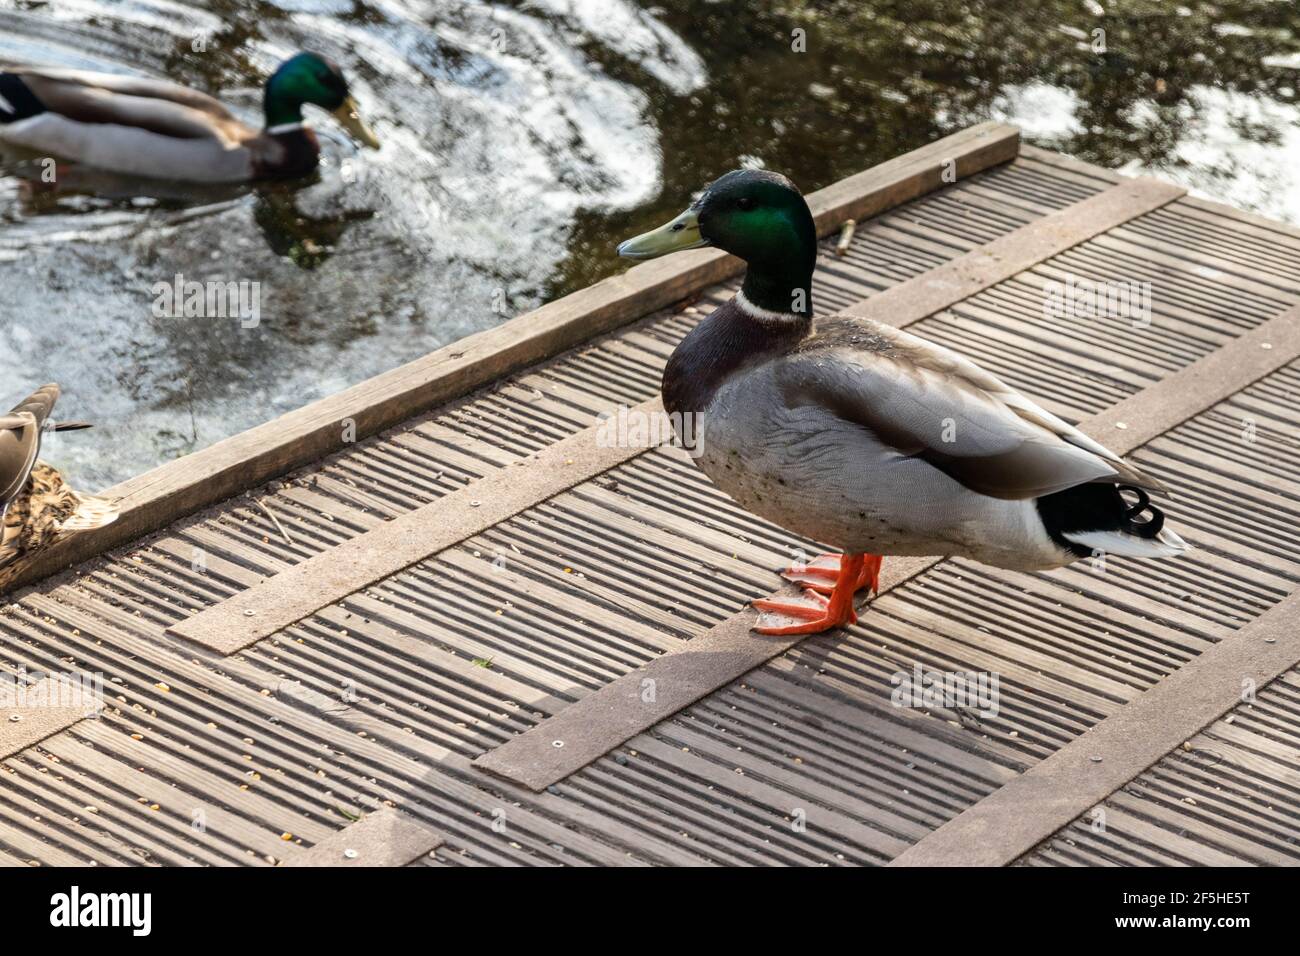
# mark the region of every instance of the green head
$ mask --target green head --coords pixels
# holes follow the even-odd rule
[[[284,62],[268,80],[265,88],[264,107],[267,128],[303,122],[302,106],[311,104],[331,112],[350,135],[364,145],[376,148],[380,145],[374,134],[358,115],[355,101],[351,97],[347,82],[339,68],[329,60],[315,53],[301,52]]]
[[[742,292],[753,305],[772,312],[811,314],[811,280],[817,258],[817,234],[813,217],[799,190],[785,176],[762,170],[735,170],[719,178],[683,213],[660,228],[621,243],[617,253],[631,259],[651,259],[674,251],[713,245],[742,259],[749,265]]]

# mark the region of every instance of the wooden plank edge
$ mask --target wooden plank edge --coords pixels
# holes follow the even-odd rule
[[[1300,591],[1295,591],[1248,625],[1201,654],[1060,749],[935,830],[894,859],[890,866],[997,866],[1009,864],[1072,822],[1240,703],[1243,681],[1250,679],[1260,688],[1300,662],[1300,631],[1293,623],[1300,610]]]
[[[224,655],[232,654],[383,578],[387,577],[478,534],[544,500],[592,478],[646,450],[640,446],[603,445],[599,438],[600,425],[594,425],[484,476],[470,484],[318,554],[167,628],[166,634],[195,642]],[[630,409],[629,415],[656,416],[663,410],[657,397]]]
[[[345,447],[343,422],[351,421],[356,439],[365,438],[500,378],[656,311],[739,272],[740,261],[717,250],[702,249],[638,265],[493,328],[472,335],[421,358],[109,488],[100,495],[118,503],[120,517],[110,525],[57,540],[5,581],[4,592],[10,592],[165,526],[178,519]],[[821,234],[831,234],[846,218],[864,219],[943,187],[945,163],[954,160],[958,180],[1017,157],[1020,131],[1006,123],[986,122],[955,133],[812,193],[808,198]]]
[[[798,643],[802,637],[786,640],[749,634],[757,614],[747,607],[689,642],[683,649],[665,654],[626,674],[474,760],[472,766],[538,791],[568,776],[599,757]],[[1080,424],[1080,428],[1123,456],[1300,357],[1300,307],[1294,307],[1224,347]],[[931,568],[942,558],[888,558],[883,565],[881,594]],[[654,682],[653,700],[643,700],[646,679]],[[786,585],[773,596],[792,595],[797,589]]]

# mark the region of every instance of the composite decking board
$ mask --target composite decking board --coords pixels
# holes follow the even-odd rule
[[[0,867],[10,868],[15,867],[26,867],[30,865],[27,862],[0,850]]]
[[[1072,864],[1112,861],[1130,852],[1136,840],[1183,844],[1193,852],[1211,852],[1222,865],[1294,865],[1300,861],[1300,714],[1300,698],[1292,684],[1300,675],[1294,668],[1260,689],[1254,702],[1242,702],[1165,755],[1115,793],[1108,796],[1082,820],[1071,821],[1017,861],[1020,866],[1035,862],[1059,864],[1049,856],[1052,848],[1072,840],[1078,845],[1080,831],[1088,832],[1092,815],[1100,808],[1107,822],[1105,842],[1081,848]]]
[[[1202,277],[1211,281],[1222,295],[1231,291],[1281,305],[1294,300],[1296,292],[1261,279],[1258,271],[1243,267],[1230,268],[1221,259],[1191,252],[1184,246],[1173,247],[1166,251],[1152,245],[1150,234],[1117,229],[1097,239],[1097,245],[1103,250],[1120,257],[1132,257],[1138,252],[1144,257],[1147,268],[1153,270],[1189,269],[1202,271]],[[1151,280],[1154,288],[1153,295],[1158,291],[1159,274],[1153,271],[1125,277],[1140,281]],[[1209,262],[1218,262],[1219,268],[1211,269]]]
[[[683,746],[725,765],[732,762],[750,774],[764,774],[767,766],[786,766],[782,781],[793,791],[799,783],[790,779],[790,766],[825,789],[821,794],[807,794],[821,804],[861,819],[879,819],[897,833],[928,832],[982,794],[987,787],[974,786],[959,773],[945,773],[942,764],[927,759],[925,768],[908,768],[899,758],[897,745],[854,740],[846,736],[831,741],[826,723],[798,725],[799,712],[782,707],[778,696],[734,693],[719,693],[715,707],[702,701],[660,728],[656,738]],[[934,748],[934,741],[922,737],[922,750]],[[787,760],[790,754],[800,755],[797,762]],[[889,816],[876,818],[880,810]]]
[[[269,799],[255,790],[232,787],[213,760],[178,755],[174,743],[155,738],[154,729],[142,723],[129,725],[140,729],[142,740],[131,744],[129,769],[133,788],[115,793],[81,775],[81,761],[94,758],[96,750],[109,754],[120,742],[121,728],[110,724],[83,728],[72,740],[59,743],[65,779],[75,787],[75,795],[94,800],[99,811],[94,822],[109,828],[122,819],[124,809],[138,810],[135,792],[148,792],[167,803],[169,812],[175,812],[178,798],[188,792],[188,802],[181,805],[183,822],[193,825],[192,809],[202,809],[204,827],[211,823],[216,845],[237,839],[236,847],[256,849],[262,855],[279,852],[282,836],[254,823],[253,819],[275,819],[283,813],[278,800]],[[311,818],[307,801],[300,801],[294,826],[294,834],[318,841],[333,832],[329,825]],[[222,793],[220,806],[207,796]],[[150,772],[152,779],[135,775]]]
[[[1139,818],[1116,809],[1097,824],[1107,827],[1103,832],[1093,832],[1091,822],[1076,832],[1072,847],[1063,841],[1056,860],[1042,862],[1051,865],[1079,865],[1084,860],[1092,859],[1100,865],[1146,866],[1225,866],[1240,865],[1240,861],[1171,832],[1163,831]],[[1121,845],[1116,837],[1125,834],[1129,836],[1130,846]]]
[[[476,534],[540,501],[590,478],[625,460],[635,449],[597,447],[593,429],[545,447],[542,451],[438,500],[327,550],[193,617],[174,624],[168,633],[228,654],[276,632],[328,604]],[[638,414],[655,414],[655,402],[635,408]]]
[[[620,848],[620,855],[649,846],[653,840],[661,850],[653,853],[647,848],[642,858],[660,862],[673,862],[685,859],[704,860],[706,855],[694,837],[695,827],[708,825],[712,834],[707,855],[716,860],[737,860],[750,863],[809,862],[836,862],[833,851],[843,851],[850,860],[869,859],[874,862],[884,862],[879,855],[874,855],[844,829],[819,841],[816,850],[792,849],[789,836],[779,851],[768,849],[764,843],[768,825],[789,832],[789,821],[784,818],[801,797],[798,793],[789,793],[796,800],[776,809],[780,811],[774,815],[764,801],[785,800],[774,790],[739,791],[726,797],[726,811],[708,800],[708,786],[720,781],[726,784],[733,770],[719,765],[715,761],[691,762],[682,767],[675,763],[663,765],[669,769],[656,771],[656,801],[654,833],[642,818],[642,810],[649,810],[640,791],[641,776],[634,756],[628,766],[619,766],[611,757],[603,759],[590,769],[561,784],[558,789],[567,796],[544,794],[534,797],[514,796],[525,801],[548,801],[554,819],[569,821],[570,826],[579,825],[583,830],[602,833],[601,839]],[[480,739],[482,733],[497,734],[495,727],[509,728],[519,726],[519,717],[526,711],[525,721],[532,722],[540,718],[542,714],[532,712],[525,701],[510,722],[477,728],[471,727],[460,729],[461,739],[456,738],[457,729],[452,723],[459,716],[470,716],[474,711],[466,711],[457,702],[464,696],[457,692],[455,685],[433,680],[427,690],[420,692],[411,686],[411,674],[422,667],[452,667],[450,663],[437,663],[450,661],[463,670],[452,670],[457,681],[462,673],[469,675],[483,675],[484,681],[471,696],[478,700],[494,695],[503,702],[503,709],[509,707],[508,702],[512,695],[509,687],[498,682],[496,687],[488,687],[485,680],[496,676],[489,670],[439,652],[436,639],[430,640],[419,632],[402,634],[406,641],[427,647],[427,653],[412,662],[403,657],[407,669],[392,670],[398,666],[383,648],[385,640],[396,640],[392,636],[367,628],[354,617],[352,632],[347,640],[353,652],[340,654],[340,668],[354,672],[364,685],[370,667],[381,679],[393,675],[398,687],[397,697],[433,705],[425,722],[411,721],[416,737],[432,736],[436,733],[439,739],[454,745],[458,753],[474,753],[474,747],[468,741]],[[918,811],[924,819],[932,819],[935,813],[951,812],[954,800],[970,802],[997,784],[988,782],[981,783],[972,790],[970,786],[960,784],[967,773],[975,775],[971,779],[985,779],[975,767],[988,766],[1021,769],[1051,748],[1051,743],[1037,743],[1030,747],[1009,747],[1000,741],[1005,735],[997,731],[993,736],[972,734],[971,730],[951,725],[944,719],[953,716],[944,712],[936,712],[933,716],[911,712],[901,715],[887,708],[876,711],[885,719],[881,725],[882,733],[894,732],[904,737],[907,732],[913,733],[910,756],[915,757],[916,769],[910,770],[901,764],[907,757],[900,758],[898,769],[900,779],[918,773],[929,764],[930,754],[922,754],[918,748],[928,745],[940,751],[945,746],[964,748],[975,746],[979,756],[971,756],[954,783],[943,785],[933,793],[934,810]],[[282,746],[277,749],[273,765],[283,766],[289,774],[301,780],[303,775],[295,772],[295,767],[307,767],[312,775],[312,761],[327,757],[331,760],[330,778],[322,787],[333,788],[338,780],[336,773],[346,779],[363,781],[374,775],[375,761],[367,756],[359,763],[348,752],[352,728],[365,729],[372,734],[381,734],[379,745],[389,751],[395,747],[397,753],[438,753],[438,748],[422,746],[414,750],[404,747],[412,735],[403,732],[400,723],[411,715],[409,710],[399,707],[390,699],[391,713],[385,716],[383,708],[376,709],[366,704],[369,717],[365,723],[357,723],[358,718],[350,714],[334,717],[323,715],[328,722],[340,729],[341,733],[328,735],[328,744],[318,738],[325,730],[314,726],[309,734],[287,750]],[[280,681],[295,679],[299,665],[318,679],[336,673],[329,663],[333,653],[325,636],[316,630],[315,619],[311,619],[279,637],[259,644],[254,652],[250,652],[246,666],[239,666],[236,680],[242,687],[251,687],[255,693],[259,687],[272,689],[271,707],[265,711],[257,711],[249,734],[261,741],[261,722],[278,713],[280,722],[297,722],[299,705],[287,705],[282,701],[276,707],[276,686]],[[862,654],[855,654],[845,658],[843,662],[833,661],[826,674],[819,677],[817,671],[819,658],[813,653],[816,649],[804,645],[792,653],[779,659],[751,677],[756,681],[759,675],[777,671],[794,661],[793,670],[779,672],[798,676],[798,680],[782,679],[785,685],[782,699],[791,706],[808,707],[831,700],[828,694],[834,693],[846,709],[846,714],[861,714],[864,721],[871,713],[879,692],[867,677],[878,684],[879,669],[872,670],[870,676],[862,669],[867,666],[867,658]],[[146,663],[138,680],[143,680],[151,671],[161,667],[175,653],[187,658],[194,654],[183,646],[174,646],[162,639],[162,629],[158,622],[160,613],[165,620],[170,620],[172,615],[165,613],[165,599],[167,595],[151,585],[147,592],[155,597],[157,610],[147,615],[147,620],[133,615],[136,608],[129,596],[123,601],[123,610],[110,612],[105,602],[113,600],[111,588],[103,587],[92,597],[81,593],[75,598],[77,605],[84,608],[89,615],[77,618],[76,624],[86,638],[79,638],[79,646],[90,649],[92,654],[103,651],[94,642],[114,643],[119,628],[125,634],[137,636],[139,642],[133,646],[133,654]],[[724,576],[729,583],[718,592],[721,603],[731,602],[730,607],[756,592],[752,584],[771,580],[771,568],[788,555],[787,547],[791,542],[790,538],[772,529],[745,522],[744,515],[728,513],[728,517],[718,526],[717,535],[709,540],[709,548],[727,548],[727,542],[734,542],[750,556],[744,562],[726,570]],[[1120,597],[1126,606],[1138,603],[1138,594],[1147,595],[1143,613],[1150,613],[1153,619],[1164,616],[1151,611],[1167,610],[1172,614],[1180,606],[1176,602],[1160,606],[1161,601],[1177,602],[1179,598],[1175,590],[1186,586],[1186,575],[1174,574],[1172,567],[1160,566],[1156,576],[1136,576],[1117,563],[1103,580],[1099,580],[1087,571],[1063,572],[1063,579],[1082,587],[1095,596],[1095,613],[1104,615],[1108,604]],[[486,832],[486,821],[472,816],[451,818],[445,820],[448,839],[446,859],[434,862],[475,865],[485,863],[544,862],[565,862],[565,855],[534,839],[524,841],[522,851],[510,847],[506,837],[496,836]],[[170,710],[176,702],[163,695],[153,695],[156,699],[147,705],[149,710],[157,710],[163,715],[165,728],[159,731],[175,741],[175,752],[188,759],[188,754],[183,753],[184,745],[213,732],[204,728],[204,722],[211,718],[225,727],[228,709],[236,705],[224,693],[216,699],[199,701],[187,711],[193,715],[183,724],[173,723],[163,708]],[[243,530],[236,536],[241,546],[265,555],[281,555],[291,564],[339,539],[337,534],[324,537],[312,536],[303,547],[288,549],[279,539],[273,525],[256,509],[245,503],[241,508],[248,521],[235,526]],[[662,504],[670,503],[661,497],[665,492],[676,494],[681,486],[681,474],[694,474],[694,467],[684,457],[679,460],[664,458],[650,463],[643,457],[633,461],[654,467],[646,475],[655,475],[653,486],[645,485],[645,493],[638,496],[639,505],[618,506],[610,505],[623,514],[647,513],[637,509],[649,507],[655,524],[659,523],[655,510]],[[62,632],[73,625],[60,618],[58,606],[53,604],[41,607],[41,613],[60,619],[58,624],[43,624],[40,635],[32,635],[46,651],[17,640],[6,649],[10,658],[30,661],[38,658],[46,667],[64,656]],[[679,313],[658,315],[639,324],[634,331],[669,349],[693,323],[692,316]],[[1019,721],[1027,706],[1033,712],[1027,718],[1042,726],[1044,734],[1053,726],[1080,728],[1078,715],[1063,714],[1053,717],[1053,705],[1050,699],[1033,704],[1020,698],[1021,689],[1017,687],[1014,701],[1008,702],[1007,710],[1014,713],[1014,720]],[[617,379],[610,377],[622,374],[629,366],[620,363],[610,364],[606,362],[601,365],[602,371],[595,375],[578,372],[585,384],[582,394],[603,405],[619,399],[614,397]],[[682,516],[672,520],[674,530],[686,529],[691,521],[711,520],[717,513],[716,496],[705,493],[710,490],[697,479],[685,486],[705,510],[677,509]],[[874,773],[871,769],[881,757],[870,758],[857,755],[853,758],[868,761],[860,770],[847,766],[840,767],[856,779],[862,779],[869,794],[863,798],[871,803],[882,796],[879,788],[889,783],[887,775],[892,769]],[[576,823],[581,811],[574,796],[568,796],[578,780],[586,781],[597,773],[604,775],[602,802],[581,809],[584,823]],[[707,776],[692,787],[691,803],[694,808],[689,820],[677,814],[674,774],[704,772]],[[359,522],[364,511],[348,501],[332,505],[334,522],[316,516],[314,526],[328,532],[339,522]],[[517,456],[518,450],[504,453],[495,446],[496,438],[488,435],[488,440],[479,439],[478,453],[492,460],[481,463],[485,472]],[[188,569],[187,548],[190,543],[181,536],[173,549],[169,573],[182,585]],[[1227,588],[1235,586],[1255,588],[1254,581],[1221,576],[1223,568],[1210,565],[1204,569],[1214,573],[1213,588],[1205,594],[1220,594]],[[260,827],[261,842],[278,840],[280,827],[292,829],[292,814],[287,814],[282,821],[252,820],[253,824]],[[211,765],[218,768],[231,764],[240,769],[238,732],[231,746],[219,748],[217,755],[203,759],[216,762]],[[1250,617],[1276,598],[1272,584],[1245,602],[1242,613]],[[626,585],[619,582],[592,581],[590,587],[597,588],[602,596],[600,600],[607,601],[621,593],[626,593]],[[998,180],[1005,185],[1013,182],[1012,173],[1021,163],[985,173],[984,181]],[[320,808],[320,799],[311,792],[311,780],[306,780],[303,789],[293,791],[302,794],[299,803],[314,810]],[[780,760],[769,749],[754,755],[754,772],[762,774],[771,762]],[[276,649],[301,638],[311,645],[311,651],[281,656]],[[224,661],[210,660],[203,654],[205,668],[216,673],[239,663],[240,658],[229,658]],[[395,775],[386,768],[379,775],[380,787],[402,782],[406,771],[403,766]],[[634,365],[647,365],[651,378],[637,377],[653,384],[658,364],[651,356],[634,359]],[[376,445],[399,444],[404,436],[412,433],[405,429],[373,441]],[[282,789],[278,774],[273,776],[260,765],[265,779],[256,785],[271,787],[278,793]],[[529,573],[543,573],[547,562],[543,550],[538,550]],[[274,497],[267,502],[296,539],[296,530],[277,505]],[[452,627],[475,627],[474,617],[447,617]],[[497,543],[517,540],[521,547],[526,544],[526,540],[500,536],[494,528],[484,534]],[[724,848],[732,834],[745,847],[741,853],[727,853]],[[58,595],[71,594],[77,586],[75,582],[64,585],[53,584],[51,593]],[[369,461],[364,441],[344,454],[355,455],[364,462]],[[112,573],[120,573],[130,567],[126,562],[116,559],[106,565]],[[1221,307],[1215,306],[1215,314],[1207,315],[1205,322],[1225,322],[1231,316],[1221,315]],[[1193,595],[1193,606],[1207,615],[1211,613],[1202,596]],[[451,768],[437,769],[424,765],[430,774],[455,774],[463,771]],[[1213,619],[1221,626],[1230,626],[1237,620],[1227,616],[1215,614]],[[529,527],[531,511],[509,524],[524,528]],[[735,831],[737,815],[748,821],[756,821],[753,826],[746,824],[742,834]],[[921,786],[912,785],[913,797],[928,807]],[[479,539],[471,539],[456,550],[467,553],[479,545]],[[568,518],[556,518],[555,528],[561,533],[571,525]],[[913,258],[909,261],[908,269],[919,271],[929,264]],[[1049,175],[1054,166],[1045,163],[1041,168],[1035,164],[1036,175]],[[581,356],[576,352],[567,360],[571,368],[580,368]],[[1107,180],[1087,176],[1083,179],[1096,183],[1093,189],[1104,188]],[[429,586],[427,580],[413,579],[413,586],[426,592]],[[721,606],[711,599],[707,605],[701,605],[701,614],[718,613],[704,610]],[[858,238],[869,232],[871,222],[859,223]],[[700,629],[700,624],[692,624],[690,629],[681,632],[679,636],[688,637]],[[866,631],[854,635],[855,639],[865,641],[865,646],[872,644]],[[608,776],[617,773],[619,782],[614,789],[609,789]],[[351,789],[346,800],[340,797],[339,804],[345,807],[353,807]],[[1264,435],[1269,419],[1260,414],[1260,434]],[[673,559],[667,553],[658,566],[667,567],[672,565]],[[1054,741],[1060,738],[1059,730],[1051,730],[1049,736],[1041,739]],[[558,410],[548,409],[547,414],[553,413],[557,423],[565,417]],[[419,504],[418,496],[412,494],[409,498],[402,497],[414,507]],[[1174,620],[1195,621],[1195,617],[1184,613],[1179,617],[1174,615]],[[696,723],[706,718],[703,702],[700,711],[695,715]],[[792,780],[781,792],[788,793],[792,787],[797,791],[797,781]],[[756,546],[745,545],[738,535],[754,539]],[[811,765],[811,756],[804,761],[809,773],[817,776]],[[333,817],[330,823],[337,828],[344,822],[340,817]],[[981,573],[972,568],[964,572],[968,579]],[[153,568],[137,569],[130,574],[153,573]],[[458,433],[473,427],[471,423],[457,425]],[[923,648],[925,631],[917,630],[917,638]],[[836,807],[821,808],[818,813],[837,813]],[[1220,325],[1230,333],[1221,337],[1227,341],[1236,330]],[[851,256],[836,264],[851,267]],[[531,374],[546,377],[546,366]],[[717,300],[717,293],[705,296],[705,302]],[[335,626],[347,627],[342,618],[335,619]],[[463,857],[459,851],[467,847],[472,856]],[[366,784],[366,793],[375,793],[374,785]],[[872,812],[860,806],[855,815]],[[545,549],[545,542],[537,541],[533,547]],[[1045,636],[1045,643],[1050,646],[1053,632]],[[300,509],[290,512],[295,516],[308,513]],[[56,851],[52,846],[45,858],[53,857]],[[1172,204],[1170,208],[1189,202],[1184,199]],[[329,757],[329,750],[338,751],[339,757]],[[562,586],[564,582],[545,578],[551,583]],[[1045,595],[1050,596],[1050,586],[1045,582]],[[1086,614],[1088,604],[1085,600],[1080,606]],[[415,422],[406,429],[418,428],[421,423]],[[778,707],[769,695],[768,702],[774,708]],[[148,556],[141,552],[144,559],[141,563],[148,564]],[[212,684],[213,691],[221,688],[222,684]],[[216,532],[212,540],[219,540],[221,532]],[[84,861],[84,855],[76,854],[74,858]],[[1204,293],[1198,293],[1198,301],[1204,300]],[[562,846],[566,839],[561,836],[557,838]],[[354,480],[359,480],[354,472],[348,472]],[[261,537],[269,537],[270,541],[263,544]],[[160,675],[170,680],[165,669]],[[4,628],[4,619],[0,617],[0,629]],[[724,555],[729,561],[732,548]],[[1079,249],[1086,251],[1091,246],[1085,245]],[[900,613],[906,614],[906,609],[900,606]],[[0,777],[0,785],[6,781],[6,777]],[[1282,402],[1289,401],[1283,392]],[[719,692],[718,699],[729,691]],[[1105,585],[1106,580],[1112,581],[1114,585]],[[761,703],[756,714],[763,712]],[[691,831],[691,835],[683,835],[683,831]],[[184,535],[179,527],[175,533]],[[248,862],[258,862],[250,856]],[[157,583],[162,584],[163,578],[159,577]],[[386,702],[377,699],[379,706]],[[401,470],[393,463],[393,470]],[[572,582],[573,575],[565,575]],[[1008,635],[1014,643],[1015,635]],[[833,801],[833,794],[825,798]],[[906,804],[906,796],[899,797]],[[41,855],[34,852],[33,859]],[[134,701],[134,691],[129,694]],[[479,548],[487,555],[486,548]],[[1157,307],[1157,323],[1160,314]],[[632,355],[625,350],[621,354]],[[908,787],[904,781],[900,786]]]
[[[1122,183],[993,240],[963,256],[949,261],[911,282],[893,286],[847,311],[852,314],[889,324],[906,325],[939,312],[1042,261],[1181,197],[1186,190],[1152,179],[1139,179]]]
[[[639,453],[637,448],[592,450],[598,425],[557,441],[503,473],[497,473],[325,552],[169,629],[169,634],[229,653],[265,637],[341,597],[484,529]],[[959,257],[858,303],[846,312],[901,327],[917,322],[1059,253],[1175,199],[1184,191],[1150,179],[1121,184],[1014,230],[975,251]],[[632,410],[638,416],[655,417],[663,410],[653,398]],[[469,521],[464,517],[470,506],[481,510]]]
[[[1233,210],[1228,207],[1187,196],[1172,205],[1153,221],[1168,223],[1180,237],[1198,243],[1205,242],[1205,252],[1220,254],[1232,261],[1241,261],[1241,256],[1249,256],[1262,274],[1292,281],[1300,277],[1300,267],[1295,259],[1300,252],[1300,229]]]
[[[1166,833],[1181,831],[1182,835],[1195,834],[1198,843],[1215,847],[1238,858],[1233,862],[1263,865],[1295,865],[1300,859],[1300,846],[1295,846],[1298,830],[1292,805],[1292,815],[1284,818],[1272,806],[1244,804],[1237,793],[1215,787],[1202,787],[1185,778],[1164,775],[1157,767],[1134,780],[1110,798],[1112,806],[1128,810],[1132,815],[1149,821]]]
[[[792,639],[749,634],[756,615],[748,609],[723,622],[676,653],[661,657],[623,676],[527,732],[476,759],[475,765],[494,775],[506,777],[535,790],[542,790],[703,696],[800,643],[802,635]],[[1300,356],[1300,309],[1293,308],[1235,341],[1084,423],[1083,429],[1122,455],[1190,419]],[[939,563],[938,558],[887,560],[881,593]],[[671,691],[649,703],[641,698],[645,680],[667,686]]]
[[[1121,174],[1067,155],[1028,144],[1021,144],[1020,153],[1025,162],[1055,174],[1085,183],[1096,182],[1105,185],[1120,181],[1125,177]]]
[[[292,830],[303,812],[319,818],[322,813],[342,823],[335,807],[365,806],[367,800],[384,800],[393,794],[420,793],[428,801],[428,787],[445,794],[459,794],[458,806],[479,805],[478,813],[487,815],[495,797],[477,798],[477,790],[438,773],[430,777],[430,767],[413,764],[398,751],[380,750],[374,741],[360,740],[300,712],[277,709],[249,688],[237,692],[244,702],[223,708],[218,716],[226,733],[258,735],[258,747],[235,741],[227,749],[224,767],[243,769],[251,766],[262,772],[261,780],[252,784],[255,789],[273,791],[283,800],[285,783],[292,785],[300,795],[296,809],[286,808],[281,814],[279,827],[265,820],[257,821],[273,833]],[[535,819],[529,810],[517,809],[511,812],[513,840],[535,842],[521,834],[541,828],[542,840],[528,850],[517,853],[518,859],[527,859],[540,849],[558,862],[563,858],[547,847],[563,838],[573,854],[581,851],[585,841],[545,821]],[[181,736],[191,741],[219,734],[191,718],[184,729],[174,726],[180,713],[164,706],[162,693],[148,692],[152,696],[150,737],[161,742]],[[329,788],[338,795],[321,802],[320,795],[304,785],[311,773],[301,771],[288,779],[274,769],[289,763],[309,771],[321,765],[329,766]],[[370,759],[361,771],[337,767],[341,755],[358,749],[370,752]],[[212,676],[196,665],[175,662],[199,687]],[[297,756],[285,747],[284,740],[307,740],[316,739]],[[278,737],[273,750],[264,753],[260,741]],[[175,673],[168,673],[174,692],[184,685]],[[239,753],[252,753],[257,759],[252,765],[240,761]],[[84,628],[94,622],[77,614],[73,618]],[[177,747],[188,760],[195,758],[193,749]],[[460,826],[461,835],[472,836],[479,832]],[[292,727],[279,722],[296,714]],[[230,690],[220,684],[210,687],[209,691]],[[447,804],[443,812],[462,812]],[[270,715],[275,724],[259,723]],[[490,835],[492,830],[484,823],[481,830]],[[362,791],[357,793],[348,781],[353,781]],[[61,613],[72,616],[72,610],[64,608]],[[218,791],[210,799],[223,800]],[[447,760],[445,752],[439,751],[439,759]],[[243,777],[235,776],[230,789]],[[516,797],[508,805],[517,808]]]
[[[52,741],[46,750],[65,780],[77,777],[77,792],[48,780],[48,773],[39,775],[46,812],[60,808],[69,816],[85,813],[85,828],[141,854],[155,865],[231,865],[245,852],[240,844],[270,848],[269,836],[253,835],[220,807],[209,804],[205,798],[165,784],[152,775],[151,761],[135,747],[130,757],[110,755],[76,741],[62,738]],[[197,821],[206,830],[211,825],[212,838],[197,844],[189,838]],[[36,774],[36,768],[27,767],[28,773]],[[192,764],[182,764],[192,774]],[[93,814],[84,807],[94,805]]]
[[[891,865],[908,866],[1006,865],[1134,779],[1155,762],[1232,708],[1240,699],[1242,680],[1249,679],[1264,685],[1300,661],[1300,634],[1293,622],[1300,609],[1299,590],[1237,632],[1214,646],[1106,719],[902,853]]]
[[[925,769],[909,769],[896,759],[898,746],[873,745],[874,741],[855,741],[850,738],[831,739],[825,724],[799,726],[799,712],[783,708],[772,695],[749,701],[744,694],[718,694],[717,706],[695,705],[673,723],[690,727],[695,733],[707,735],[711,743],[747,752],[766,762],[780,764],[788,754],[799,754],[798,769],[823,785],[880,804],[884,804],[931,829],[984,793],[959,774],[945,773],[942,765],[928,760]],[[872,813],[858,811],[858,817],[869,818]],[[900,795],[897,788],[902,783],[908,791]],[[824,803],[837,803],[833,796]],[[927,739],[922,746],[934,746]]]

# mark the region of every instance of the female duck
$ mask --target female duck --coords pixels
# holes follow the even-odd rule
[[[328,110],[358,142],[376,149],[379,141],[359,116],[343,74],[333,63],[314,53],[299,53],[281,65],[266,83],[264,96],[265,128],[260,131],[242,123],[213,97],[166,81],[88,72],[22,68],[0,73],[0,141],[42,154],[129,175],[204,183],[239,182],[271,177],[301,176],[316,169],[321,148],[315,135],[304,123],[302,108],[308,103]]]
[[[714,482],[747,509],[796,533],[843,549],[785,574],[809,587],[802,599],[753,602],[768,614],[760,633],[815,633],[856,621],[852,595],[863,586],[876,586],[882,554],[961,556],[999,567],[1028,570],[1059,567],[1097,552],[1143,557],[1168,557],[1186,549],[1142,489],[1164,491],[1160,484],[958,354],[893,327],[849,316],[811,319],[811,283],[817,252],[815,223],[803,197],[787,178],[764,171],[736,171],[719,178],[677,219],[618,247],[625,258],[644,259],[711,244],[744,259],[748,267],[740,292],[686,335],[667,362],[661,390],[667,411],[696,414],[704,445],[696,462]]]
[[[58,385],[48,384],[30,395],[5,415],[0,415],[0,590],[6,587],[25,557],[34,553],[61,535],[96,528],[111,523],[117,516],[116,508],[105,500],[73,491],[56,470],[38,459],[43,432],[83,429],[90,426],[81,422],[52,422],[51,415],[60,393]]]

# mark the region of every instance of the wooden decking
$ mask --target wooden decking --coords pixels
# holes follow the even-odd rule
[[[826,243],[815,292],[818,309],[864,313],[957,348],[1168,482],[1172,520],[1195,549],[1180,561],[1083,563],[1049,574],[1015,574],[956,560],[887,560],[885,586],[851,630],[800,641],[754,637],[747,602],[777,588],[776,568],[813,546],[736,509],[676,447],[607,447],[596,440],[597,415],[623,405],[654,412],[661,365],[682,333],[735,288],[735,261],[708,250],[652,263],[123,486],[123,524],[52,551],[0,613],[0,672],[103,674],[104,707],[0,711],[0,863],[85,864],[958,864],[1300,863],[1300,638],[1295,630],[1300,572],[1300,231],[1026,147],[1008,127],[986,123],[812,196]],[[893,675],[916,668],[998,674],[999,713],[892,706]],[[1151,282],[1151,322],[1044,315],[1045,284],[1070,279]],[[832,253],[840,221],[860,220],[846,256]]]

